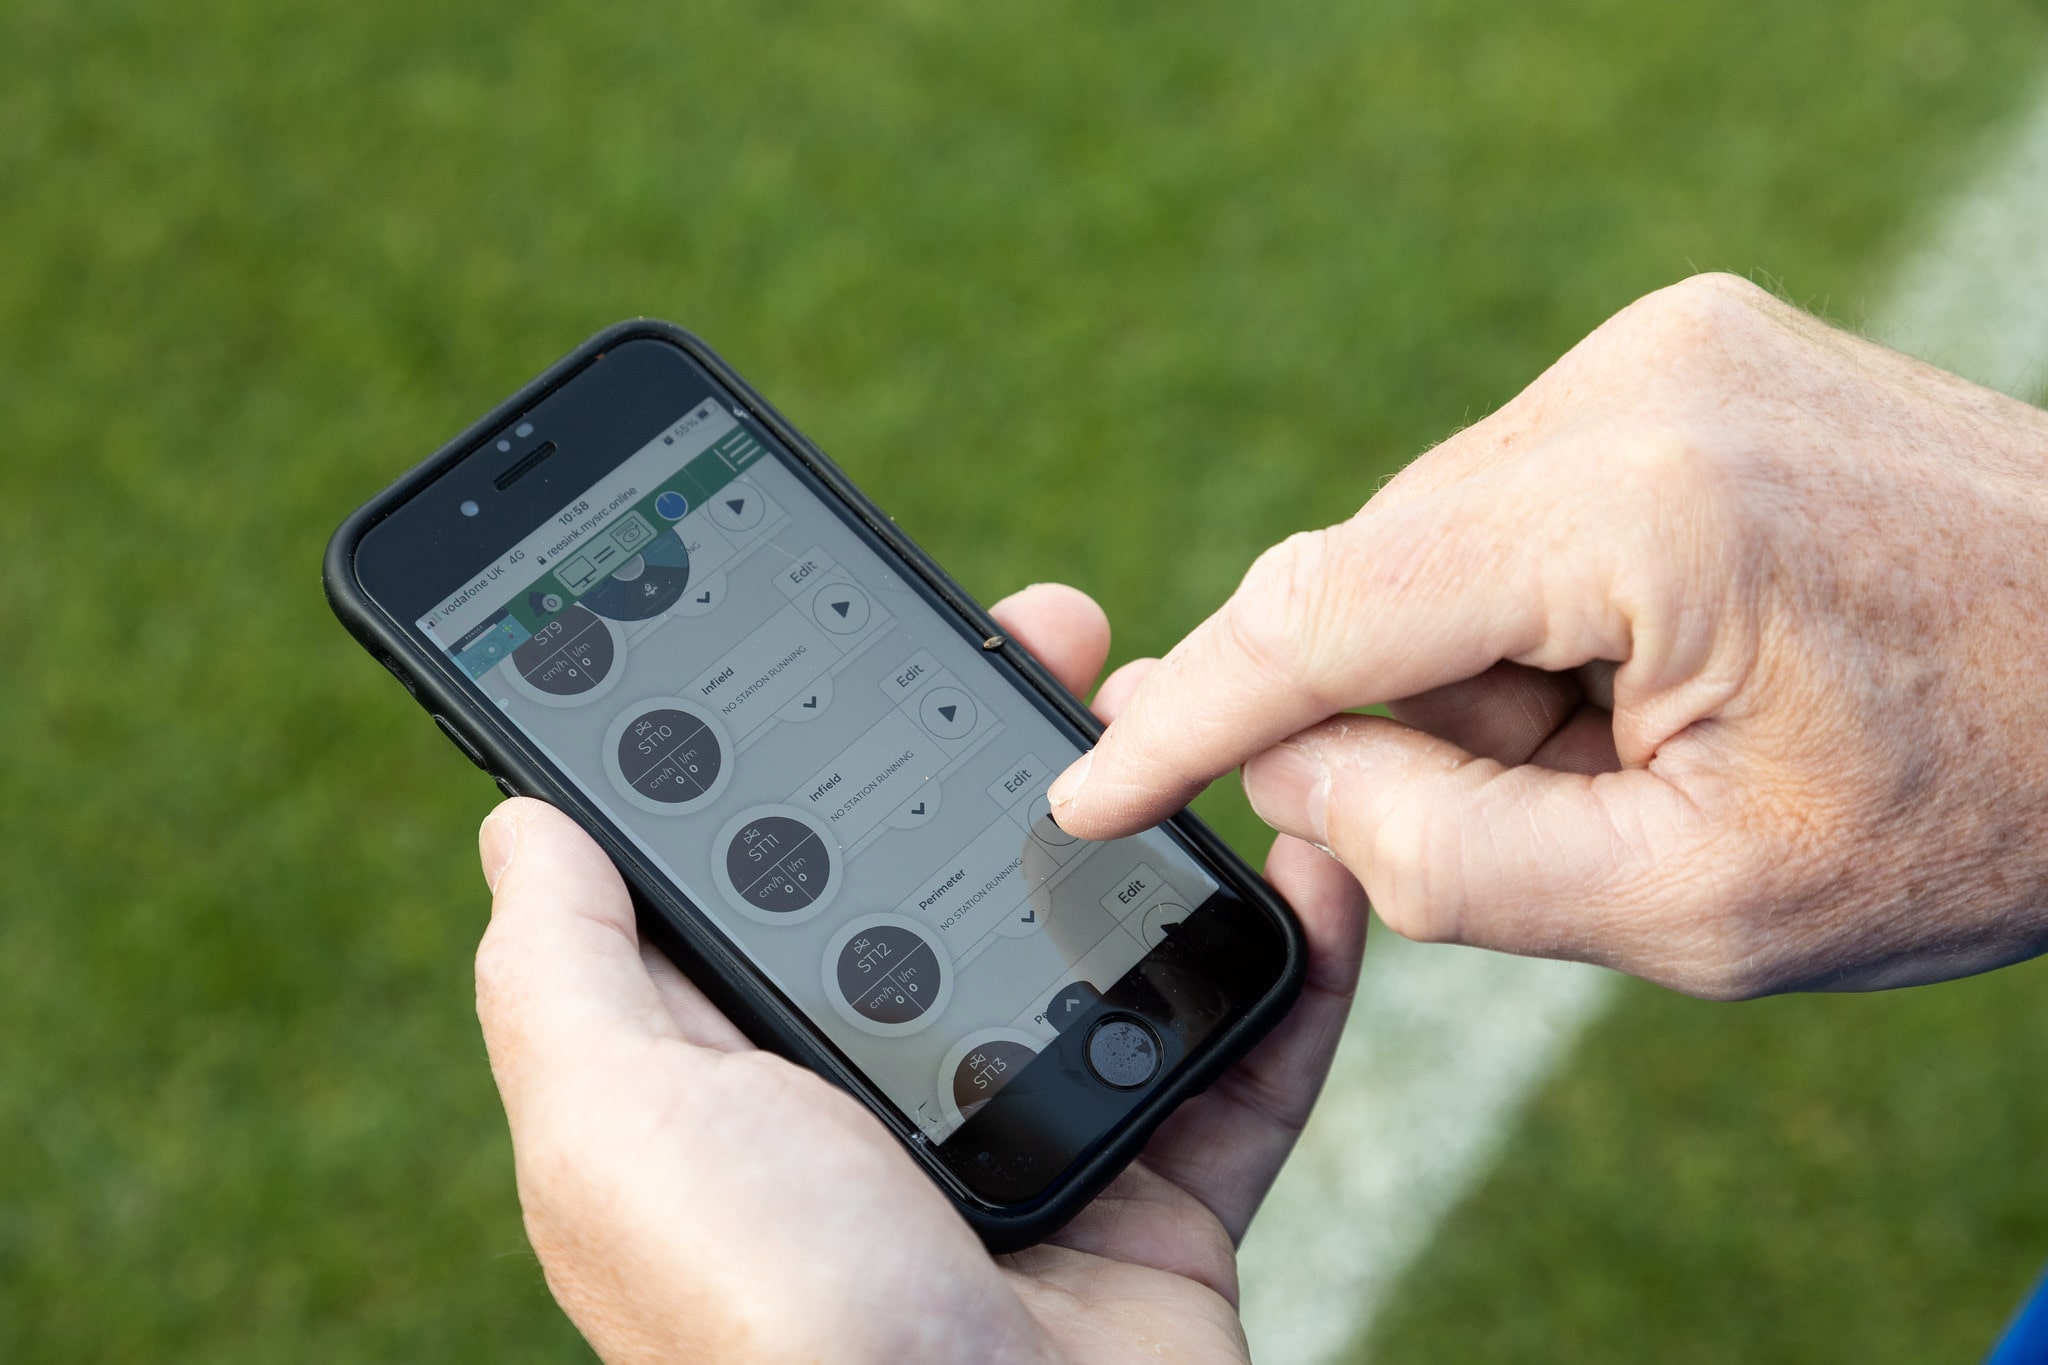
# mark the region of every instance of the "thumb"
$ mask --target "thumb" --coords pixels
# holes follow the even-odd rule
[[[480,830],[480,852],[494,895],[492,918],[476,956],[478,1012],[500,1091],[515,1119],[523,1099],[580,1073],[600,1044],[619,1039],[680,1036],[642,959],[630,896],[616,868],[588,835],[554,807],[526,798],[500,804]]]
[[[1701,822],[1689,800],[1647,769],[1584,775],[1526,764],[1509,767],[1385,718],[1349,715],[1331,719],[1259,755],[1244,768],[1244,785],[1257,813],[1277,829],[1325,846],[1361,880],[1381,921],[1406,938],[1466,944],[1527,955],[1595,961],[1643,972],[1644,959],[1664,956],[1641,941],[1655,917],[1641,913],[1679,887],[1703,891],[1697,883],[1673,878],[1699,840]]]

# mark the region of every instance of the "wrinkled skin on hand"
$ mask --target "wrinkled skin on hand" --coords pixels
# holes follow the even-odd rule
[[[994,1259],[876,1117],[818,1076],[755,1048],[667,961],[639,943],[626,887],[602,851],[565,816],[538,801],[508,801],[486,822],[480,843],[495,906],[477,961],[478,1010],[511,1128],[525,1224],[553,1294],[607,1362],[834,1362],[1243,1361],[1246,1349],[1236,1310],[1235,1246],[1301,1128],[1329,1066],[1356,981],[1366,913],[1358,884],[1325,854],[1285,836],[1275,844],[1267,875],[1298,910],[1310,947],[1309,981],[1298,1005],[1238,1067],[1171,1116],[1133,1166],[1045,1246]],[[1085,690],[1101,669],[1110,637],[1102,611],[1074,590],[1040,585],[998,605],[997,619],[1072,689]],[[1105,681],[1095,704],[1111,715],[1145,671],[1137,664]]]
[[[671,966],[638,945],[624,885],[593,843],[547,806],[510,801],[485,824],[482,852],[496,901],[478,963],[479,1013],[510,1120],[528,1229],[556,1296],[606,1360],[1242,1360],[1233,1251],[1320,1088],[1354,986],[1364,921],[1354,871],[1391,927],[1409,936],[1606,963],[1702,996],[1899,985],[1980,971],[2048,948],[2048,852],[2035,847],[2048,809],[2048,733],[2038,679],[2048,646],[2048,415],[1828,328],[1737,280],[1705,276],[1642,300],[1601,328],[1504,409],[1425,455],[1345,524],[1294,538],[1261,557],[1227,605],[1162,660],[1127,665],[1097,694],[1108,735],[1052,789],[1057,819],[1081,836],[1107,839],[1154,823],[1233,766],[1280,839],[1268,873],[1304,919],[1313,961],[1302,1004],[1239,1068],[1171,1118],[1137,1164],[1048,1246],[992,1259],[876,1120],[819,1078],[755,1050]],[[1037,588],[1002,605],[998,619],[1077,691],[1094,679],[1107,652],[1107,622],[1072,590]],[[1381,702],[1394,718],[1345,714]]]
[[[1899,986],[1983,971],[2048,949],[2048,414],[1823,325],[1740,280],[1706,275],[1645,298],[1609,321],[1503,409],[1424,455],[1344,524],[1290,538],[1257,561],[1231,600],[1152,669],[1095,751],[1053,785],[1055,817],[1075,834],[1103,839],[1148,825],[1238,764],[1260,814],[1279,829],[1329,848],[1360,878],[1385,923],[1406,936],[1603,963],[1704,997]],[[1342,714],[1382,702],[1396,719]]]

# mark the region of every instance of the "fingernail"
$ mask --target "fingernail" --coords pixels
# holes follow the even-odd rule
[[[501,805],[481,826],[479,844],[480,858],[488,888],[495,894],[496,887],[518,851],[524,823],[504,813],[505,808]]]
[[[1324,846],[1327,842],[1327,808],[1330,773],[1318,756],[1301,746],[1285,742],[1252,759],[1243,769],[1243,783],[1250,802],[1261,819],[1275,828]]]
[[[1050,786],[1047,793],[1049,804],[1056,817],[1058,811],[1072,802],[1085,781],[1092,763],[1095,751],[1091,750],[1083,755],[1066,769]]]

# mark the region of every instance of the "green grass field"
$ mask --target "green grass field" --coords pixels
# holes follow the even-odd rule
[[[1610,310],[1697,268],[1736,269],[1853,324],[1986,136],[2028,99],[2048,61],[2042,0],[1835,0],[1680,7],[1588,0],[1422,4],[849,5],[69,3],[11,0],[0,15],[0,894],[0,1358],[9,1361],[535,1361],[585,1358],[523,1245],[505,1140],[470,1009],[469,955],[486,911],[472,831],[495,795],[328,617],[317,583],[321,544],[343,513],[589,331],[635,312],[673,317],[712,339],[979,594],[1063,576],[1111,607],[1122,657],[1163,648],[1222,597],[1257,549],[1293,528],[1342,518],[1414,452],[1503,400]],[[1794,999],[1727,1010],[1635,989],[1541,1101],[1498,1174],[1458,1213],[1381,1326],[1379,1360],[1974,1359],[2048,1250],[2045,974],[2031,970],[1883,999]],[[1209,810],[1247,848],[1263,842],[1234,795],[1215,793]]]

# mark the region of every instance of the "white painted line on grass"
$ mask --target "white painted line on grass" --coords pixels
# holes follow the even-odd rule
[[[2003,156],[1946,208],[1928,245],[1909,261],[1869,332],[1882,342],[2004,392],[2032,401],[2048,390],[2048,95],[2043,95],[2021,123]]]
[[[1244,1313],[1255,1360],[1265,1365],[1303,1365],[1330,1360],[1352,1342],[1452,1205],[1490,1163],[1510,1121],[1610,995],[1611,974],[1575,964],[1517,958],[1467,948],[1409,943],[1375,928],[1354,1012],[1330,1080],[1297,1150],[1247,1237],[1241,1259]]]
[[[1528,1100],[1610,998],[1612,977],[1595,969],[1403,942],[1382,931],[1369,946],[1358,1003],[1322,1102],[1245,1243],[1241,1266],[1245,1323],[1260,1365],[1324,1365],[1354,1344],[1443,1217],[1487,1169]],[[1948,208],[1926,247],[1910,259],[1870,332],[1890,344],[2011,394],[2039,398],[2048,382],[2048,96],[2022,121],[2008,150]]]

